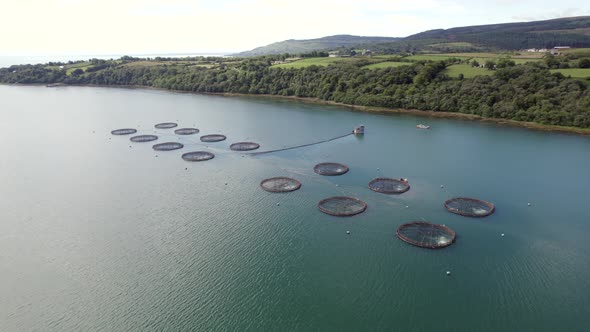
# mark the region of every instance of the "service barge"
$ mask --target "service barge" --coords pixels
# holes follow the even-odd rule
[[[356,135],[364,135],[365,126],[363,125],[359,125],[361,126],[358,126],[354,128],[352,133]]]

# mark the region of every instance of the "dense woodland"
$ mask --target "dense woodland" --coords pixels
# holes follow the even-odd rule
[[[558,66],[568,59],[556,60],[552,58],[544,62],[515,65],[509,62],[497,68],[492,76],[480,76],[470,79],[449,78],[443,71],[453,60],[433,62],[419,62],[406,66],[372,70],[363,68],[363,61],[352,63],[338,63],[327,66],[312,66],[304,68],[275,68],[270,65],[280,57],[266,56],[253,58],[207,58],[214,66],[196,66],[172,61],[166,62],[161,59],[158,65],[132,65],[140,60],[128,57],[115,61],[94,60],[94,65],[83,70],[79,68],[69,73],[59,68],[59,64],[14,66],[0,70],[0,83],[89,84],[123,86],[141,86],[206,93],[235,93],[309,97],[348,104],[392,108],[402,108],[472,114],[495,118],[529,121],[545,124],[590,128],[590,93],[586,82],[565,77],[558,73],[550,73],[548,68]]]

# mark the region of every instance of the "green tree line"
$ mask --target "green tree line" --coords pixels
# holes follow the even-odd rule
[[[536,122],[546,124],[590,128],[590,94],[586,83],[557,73],[551,74],[544,63],[505,66],[496,70],[492,76],[479,76],[469,79],[451,79],[445,73],[445,69],[450,63],[445,61],[416,63],[406,66],[370,70],[362,67],[363,63],[338,63],[327,66],[312,66],[298,69],[270,67],[274,57],[260,57],[244,59],[217,59],[220,65],[213,67],[168,64],[153,66],[127,66],[110,62],[99,63],[101,70],[91,70],[67,76],[66,71],[41,65],[26,65],[0,69],[0,83],[41,83],[90,84],[116,86],[140,86],[206,93],[234,93],[308,97],[354,105],[425,110],[439,112],[457,112],[494,118]]]

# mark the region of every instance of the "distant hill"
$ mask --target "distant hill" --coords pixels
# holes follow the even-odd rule
[[[366,48],[387,53],[426,51],[431,52],[463,52],[487,50],[516,50],[532,48],[551,48],[555,46],[590,47],[590,16],[582,16],[539,21],[483,25],[431,30],[412,35],[404,38],[382,37],[366,37],[346,35],[339,35],[307,40],[289,40],[272,44],[236,54],[240,56],[250,56],[287,53],[295,54],[308,52],[316,50],[329,50],[343,47],[350,48]]]
[[[582,16],[539,21],[484,25],[432,30],[409,36],[402,40],[407,42],[423,40],[438,40],[442,42],[465,42],[484,47],[506,50],[513,50],[529,48],[549,48],[560,45],[576,47],[590,47],[590,16]]]
[[[233,55],[240,56],[254,56],[270,54],[281,54],[285,53],[296,54],[309,52],[317,50],[325,50],[346,47],[360,46],[364,44],[371,44],[393,42],[401,38],[389,37],[373,37],[346,35],[335,35],[315,39],[301,40],[297,40],[293,39],[274,43],[253,49],[253,50],[241,52]]]

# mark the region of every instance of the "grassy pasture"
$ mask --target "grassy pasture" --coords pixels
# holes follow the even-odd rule
[[[571,49],[560,51],[564,54],[574,54],[580,57],[590,56],[590,48],[575,48]]]
[[[553,69],[549,71],[554,72],[558,72],[564,75],[565,76],[570,76],[574,78],[590,78],[590,68],[569,68],[567,69]]]
[[[374,55],[370,57],[370,59],[377,60],[381,60],[396,61],[397,59],[402,58],[402,56],[396,55]]]
[[[312,65],[323,66],[327,66],[327,65],[339,62],[348,62],[357,61],[358,58],[354,58],[326,57],[318,57],[314,58],[308,58],[288,63],[274,65],[271,67],[278,68],[302,68],[307,67]]]
[[[155,66],[162,65],[166,64],[166,62],[154,61],[132,61],[134,62],[129,62],[122,65],[122,66],[127,67],[150,67]],[[167,62],[170,64],[176,64],[176,62]]]
[[[484,68],[474,67],[468,64],[457,64],[449,66],[444,73],[451,77],[458,78],[459,74],[463,74],[465,78],[472,78],[476,76],[485,75],[492,75],[494,72]]]
[[[542,53],[503,53],[481,52],[473,52],[471,53],[452,53],[440,54],[440,56],[449,56],[475,58],[496,58],[509,57],[512,59],[522,58],[523,59],[539,59],[541,58],[546,54]]]
[[[467,56],[456,54],[426,54],[422,55],[414,55],[406,57],[404,59],[416,61],[440,61],[452,58],[457,58],[462,60],[466,60],[472,57],[473,56]]]
[[[374,69],[385,68],[394,67],[398,67],[407,65],[411,65],[413,63],[405,62],[399,62],[385,61],[387,62],[383,62],[371,64],[363,67],[361,68]]]
[[[544,60],[540,58],[511,58],[511,60],[515,62],[517,64],[523,64],[529,62],[538,62]]]
[[[542,59],[528,58],[511,58],[509,59],[515,62],[515,64],[523,64],[529,62],[533,62],[542,61]],[[474,58],[471,60],[475,60],[481,64],[485,64],[486,61],[493,61],[497,63],[497,61],[504,57],[498,57],[494,58]]]
[[[82,62],[64,66],[67,75],[71,75],[74,70],[79,69],[84,70],[84,71],[88,68],[92,66],[92,63],[88,61],[86,62]]]

